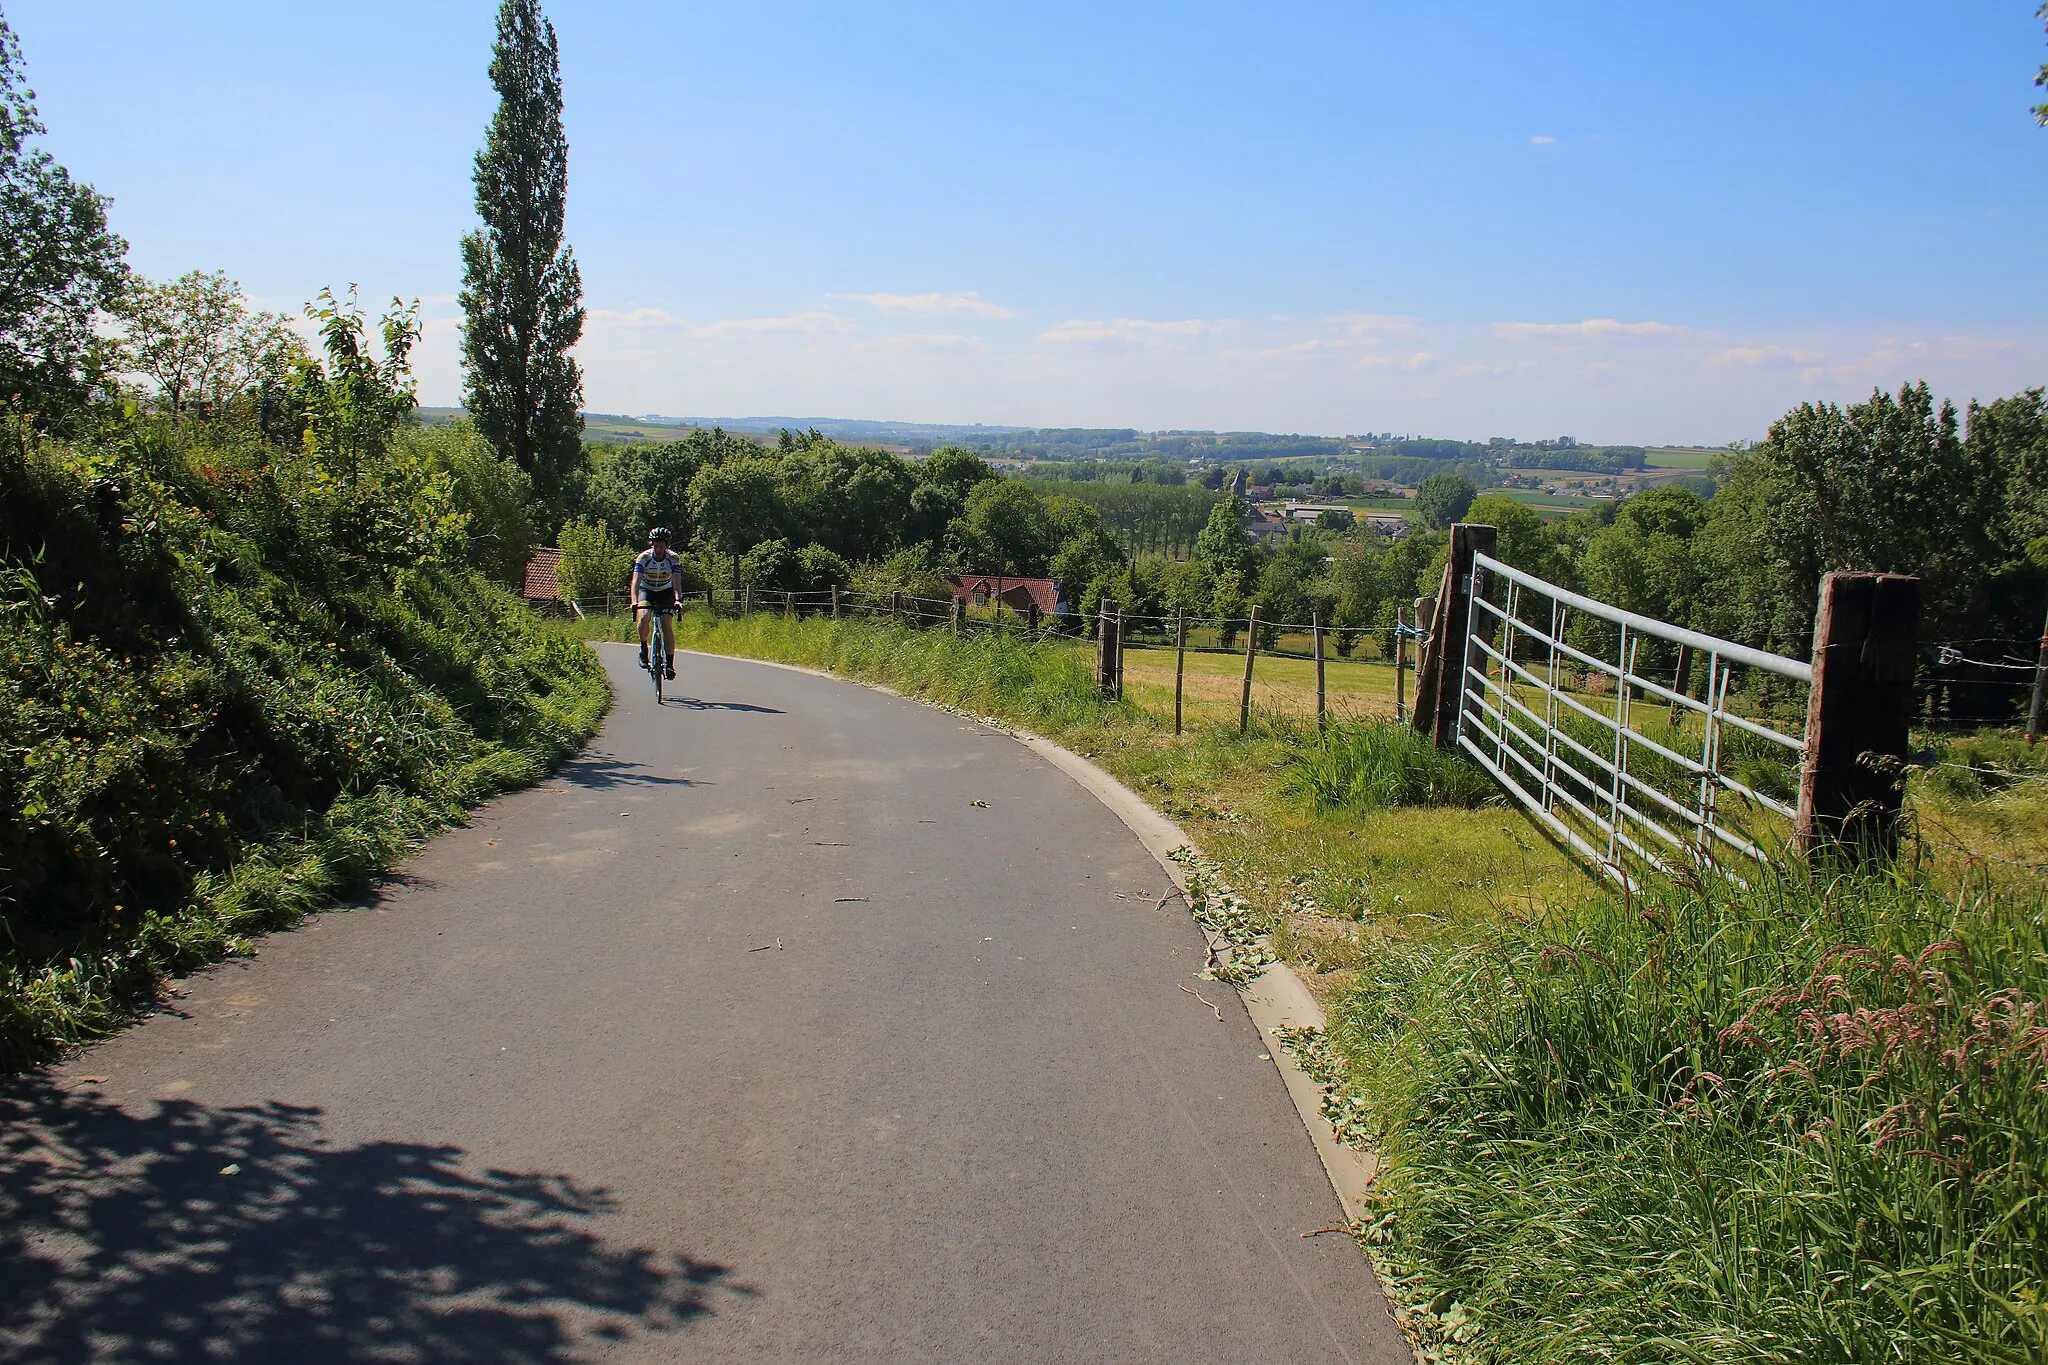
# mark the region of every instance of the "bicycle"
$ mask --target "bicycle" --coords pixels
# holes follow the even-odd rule
[[[658,611],[649,605],[640,608],[654,614],[650,633],[648,670],[652,677],[657,706],[663,705],[665,674],[671,661],[667,649],[663,627],[664,618],[676,613],[673,608]]]

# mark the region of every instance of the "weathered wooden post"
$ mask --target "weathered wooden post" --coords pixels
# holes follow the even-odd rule
[[[1112,603],[1112,609],[1114,640],[1114,695],[1117,700],[1122,700],[1124,696],[1124,656],[1125,634],[1122,627],[1121,610],[1120,603]]]
[[[1679,648],[1673,690],[1681,696],[1689,695],[1689,688],[1693,659],[1692,646],[1681,644]],[[1674,728],[1681,723],[1681,705],[1675,698],[1670,705],[1669,722]]]
[[[966,618],[966,599],[962,597],[957,597],[953,599],[951,611],[951,622],[952,630],[956,637],[964,634]]]
[[[1455,749],[1470,661],[1476,652],[1470,638],[1470,610],[1474,581],[1474,556],[1479,553],[1492,554],[1497,544],[1497,529],[1487,525],[1459,523],[1451,528],[1450,554],[1417,678],[1415,727],[1429,733],[1439,749]]]
[[[1327,722],[1325,664],[1325,632],[1319,610],[1312,610],[1312,630],[1316,680],[1316,717],[1318,728],[1324,728]]]
[[[1177,737],[1182,733],[1182,713],[1187,625],[1185,611],[1177,611],[1176,616],[1176,656],[1174,714],[1174,732]]]
[[[2043,630],[2032,689],[2026,740],[2029,748],[2042,736],[2044,721],[2044,704],[2048,704],[2048,621],[2044,621]]]
[[[1034,596],[1028,603],[1027,628],[1030,634],[1035,636],[1040,628],[1040,609]]]
[[[1258,624],[1259,609],[1256,603],[1250,607],[1247,631],[1247,638],[1241,693],[1240,734],[1248,732],[1249,712]]]
[[[794,593],[790,591],[784,591],[784,617],[792,620],[795,615]]]
[[[900,622],[901,608],[901,590],[891,590],[890,595],[889,611],[892,625]]]
[[[832,619],[837,620],[841,618],[840,591],[836,583],[830,586],[830,612]]]
[[[752,610],[752,590],[750,584],[742,590],[741,607],[741,616],[750,615]]]
[[[1098,693],[1106,698],[1114,696],[1116,666],[1115,661],[1116,642],[1114,616],[1116,605],[1115,600],[1104,598],[1099,605],[1097,624],[1098,649],[1097,668]]]
[[[1863,573],[1828,573],[1821,582],[1815,628],[1805,750],[1794,833],[1795,851],[1804,856],[1831,849],[1856,859],[1891,856],[1896,850],[1912,712],[1920,596],[1920,580],[1909,576]]]

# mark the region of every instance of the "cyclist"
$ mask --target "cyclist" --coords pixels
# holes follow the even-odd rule
[[[682,562],[670,550],[670,531],[657,525],[649,531],[650,548],[636,556],[629,579],[629,600],[638,619],[641,667],[648,668],[651,630],[655,619],[659,616],[667,657],[665,679],[674,680],[674,617]]]

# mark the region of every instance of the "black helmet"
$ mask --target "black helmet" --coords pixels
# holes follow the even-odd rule
[[[668,541],[672,538],[668,528],[661,526],[656,526],[650,529],[648,536],[650,543],[657,541]]]

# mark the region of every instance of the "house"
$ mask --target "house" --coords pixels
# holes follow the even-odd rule
[[[1362,522],[1378,535],[1395,540],[1405,539],[1410,533],[1411,527],[1407,518],[1396,514],[1378,513],[1368,513],[1361,518]]]
[[[1256,543],[1265,543],[1285,533],[1289,523],[1285,517],[1262,507],[1251,506],[1241,522],[1241,528],[1248,539]]]
[[[948,580],[954,600],[964,600],[977,607],[986,606],[993,602],[1008,606],[1019,615],[1030,617],[1034,608],[1041,617],[1066,614],[1071,608],[1063,598],[1061,580],[997,575],[951,575]]]
[[[1323,512],[1350,512],[1354,509],[1342,504],[1317,504],[1289,500],[1286,504],[1286,513],[1289,520],[1300,523],[1315,523]]]
[[[522,596],[531,602],[554,602],[560,599],[559,570],[562,552],[559,548],[545,547],[533,551],[525,567],[523,579]]]

